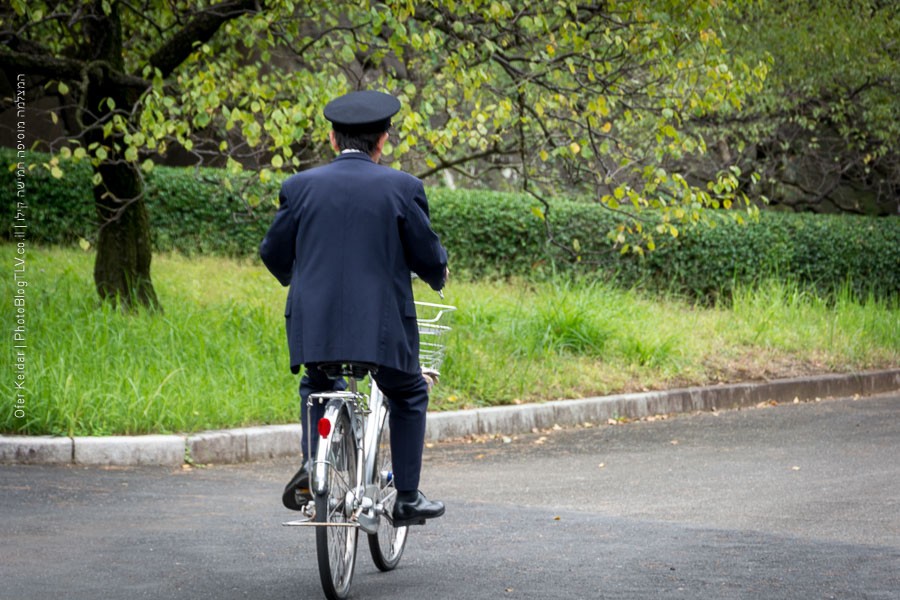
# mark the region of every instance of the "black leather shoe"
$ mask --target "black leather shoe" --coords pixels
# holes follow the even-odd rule
[[[308,463],[304,463],[284,489],[282,500],[285,507],[292,510],[300,510],[313,498],[310,489]]]
[[[407,493],[399,492],[392,511],[392,518],[394,527],[400,527],[412,525],[423,525],[427,519],[437,518],[443,515],[445,511],[445,505],[439,501],[430,501],[419,491]]]

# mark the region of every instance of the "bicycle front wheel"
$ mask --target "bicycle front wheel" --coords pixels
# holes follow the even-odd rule
[[[323,453],[328,466],[327,484],[323,493],[315,494],[316,522],[330,524],[316,527],[317,558],[321,582],[326,595],[330,600],[342,600],[348,596],[355,565],[358,531],[350,522],[357,456],[355,439],[346,410],[342,405],[336,410],[326,410],[326,418],[333,419],[331,433],[320,442],[318,452]],[[321,460],[321,453],[317,460]]]
[[[396,499],[396,492],[393,479],[389,421],[387,417],[388,410],[381,410],[378,417],[381,422],[375,445],[374,473],[371,480],[378,488],[380,501],[384,508],[376,534],[367,535],[373,561],[378,569],[385,571],[393,570],[399,563],[406,543],[408,527],[395,528],[391,519],[392,510]]]

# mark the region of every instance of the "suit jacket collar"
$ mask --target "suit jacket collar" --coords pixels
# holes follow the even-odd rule
[[[367,154],[363,152],[355,152],[351,153],[347,153],[338,155],[334,158],[332,162],[342,161],[347,160],[363,160],[371,163],[375,163],[374,162],[371,157]]]

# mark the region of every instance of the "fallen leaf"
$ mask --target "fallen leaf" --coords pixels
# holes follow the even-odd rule
[[[605,463],[599,463],[597,467],[602,469],[606,467]]]

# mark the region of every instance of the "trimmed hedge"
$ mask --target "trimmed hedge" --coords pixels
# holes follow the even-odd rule
[[[627,279],[649,278],[657,285],[698,296],[707,296],[730,291],[737,282],[748,283],[770,278],[796,282],[829,293],[848,288],[858,295],[892,296],[900,294],[900,219],[800,213],[762,212],[758,222],[741,225],[727,219],[714,228],[698,227],[679,238],[678,242],[661,248],[627,270]]]
[[[737,283],[753,283],[771,278],[797,282],[828,294],[848,287],[858,295],[900,295],[900,219],[804,213],[762,212],[758,222],[739,224],[725,214],[716,219],[714,227],[699,225],[683,230],[677,239],[668,238],[644,257],[634,255],[622,256],[612,248],[606,234],[617,225],[617,215],[594,204],[557,201],[551,205],[552,236],[557,243],[571,249],[577,239],[584,262],[574,263],[571,253],[548,243],[544,225],[530,210],[539,204],[528,196],[487,192],[435,190],[431,192],[434,224],[452,253],[452,263],[470,270],[474,276],[511,275],[531,276],[542,273],[563,271],[615,279],[619,283],[707,298],[729,293]]]
[[[577,242],[584,257],[596,257],[577,264],[568,252],[548,242],[545,224],[531,211],[539,203],[523,194],[432,188],[429,193],[433,225],[450,251],[453,272],[474,277],[543,277],[561,272],[613,278],[621,283],[705,297],[729,292],[736,282],[746,283],[774,277],[813,286],[826,293],[848,286],[859,294],[896,295],[900,292],[900,219],[764,212],[758,222],[741,226],[725,218],[714,228],[700,226],[686,231],[645,257],[621,256],[611,248],[606,234],[616,223],[616,215],[596,205],[558,200],[551,204],[550,219],[554,241],[570,249]],[[241,181],[232,178],[230,191],[224,183],[221,170],[156,167],[146,178],[146,198],[156,250],[214,254],[235,257],[253,257],[275,211],[279,182],[253,183],[249,189],[265,200],[253,209],[242,200]],[[33,242],[65,245],[95,239],[97,224],[91,199],[90,168],[86,165],[67,165],[65,179],[53,179],[45,169],[35,168],[26,177],[29,237]],[[15,172],[4,168],[0,172],[4,239],[11,239],[12,211],[15,205]],[[15,162],[15,152],[0,148],[0,156],[7,165]],[[28,162],[39,163],[47,159],[41,155],[30,155]]]
[[[25,199],[27,206],[27,237],[32,241],[48,244],[70,244],[82,237],[90,239],[96,232],[94,206],[92,202],[91,171],[89,164],[67,165],[67,176],[60,180],[52,178],[48,170],[40,167],[40,163],[46,161],[48,156],[40,154],[28,153],[25,164],[35,167],[27,172],[25,179]],[[3,200],[0,210],[3,239],[11,239],[17,198],[16,191],[16,151],[0,147],[0,196]]]

